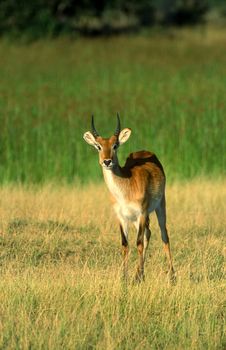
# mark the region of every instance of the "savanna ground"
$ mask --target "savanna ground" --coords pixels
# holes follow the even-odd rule
[[[177,279],[175,284],[170,284],[166,272],[167,268],[155,215],[151,216],[152,236],[146,266],[146,281],[138,285],[133,285],[132,280],[136,266],[135,231],[131,229],[130,240],[131,251],[130,258],[130,278],[127,286],[121,281],[121,254],[119,232],[107,199],[107,192],[103,185],[91,185],[86,188],[46,186],[41,189],[18,187],[5,187],[0,190],[1,247],[0,316],[0,349],[7,349],[192,349],[224,349],[224,304],[225,298],[223,244],[225,236],[226,182],[197,181],[168,186],[167,194],[168,202],[168,225]]]
[[[26,45],[11,43],[2,40],[0,44],[0,182],[0,349],[219,349],[226,347],[224,328],[225,323],[224,251],[226,196],[225,164],[226,66],[225,30],[203,28],[198,31],[170,31],[169,35],[155,34],[144,36],[132,36],[107,39],[80,39],[73,41],[65,38],[54,41],[41,41]],[[167,189],[168,226],[176,275],[176,283],[171,284],[166,274],[167,267],[155,215],[151,216],[152,236],[147,259],[145,282],[137,286],[132,283],[137,257],[135,245],[136,235],[132,228],[130,236],[130,277],[127,286],[121,279],[121,263],[120,238],[117,225],[104,184],[99,182],[101,176],[96,155],[82,139],[82,134],[90,128],[90,113],[96,115],[96,128],[106,137],[114,131],[116,110],[121,113],[122,127],[131,127],[133,132],[130,140],[119,150],[121,163],[130,151],[146,149],[156,152],[164,166],[168,180]]]

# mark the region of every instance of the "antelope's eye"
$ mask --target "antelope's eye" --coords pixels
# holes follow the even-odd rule
[[[101,146],[98,144],[95,145],[98,151],[102,150],[101,149]]]
[[[114,149],[112,150],[116,150],[118,148],[118,144],[114,144],[112,148]]]

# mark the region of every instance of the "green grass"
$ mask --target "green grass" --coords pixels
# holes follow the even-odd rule
[[[153,150],[164,164],[168,179],[185,179],[202,175],[213,177],[225,175],[225,125],[226,105],[225,100],[226,70],[225,59],[226,53],[225,40],[225,30],[213,31],[202,32],[190,31],[172,33],[169,37],[160,34],[144,37],[124,37],[108,39],[79,39],[75,41],[64,39],[53,41],[42,41],[24,46],[1,41],[0,46],[0,121],[1,125],[0,138],[0,182],[14,182],[37,183],[53,180],[70,182],[76,179],[83,181],[100,179],[101,173],[97,169],[97,157],[82,139],[83,133],[89,129],[91,112],[95,114],[97,128],[103,136],[110,136],[114,130],[116,121],[116,111],[120,112],[123,126],[132,128],[133,134],[127,145],[120,150],[120,159],[123,164],[127,154],[132,151],[142,149]]]
[[[174,265],[176,272],[176,283],[170,284],[165,272],[167,268],[163,253],[159,230],[155,217],[151,217],[152,236],[145,266],[145,281],[139,285],[132,284],[138,258],[135,245],[136,235],[134,231],[130,232],[129,280],[127,286],[121,279],[121,253],[119,229],[106,197],[105,185],[89,186],[87,188],[50,186],[36,189],[32,187],[4,187],[0,189],[0,350],[15,349],[31,350],[45,349],[54,350],[82,349],[133,350],[137,349],[220,350],[225,349],[225,308],[224,252],[223,245],[226,221],[225,217],[226,189],[225,182],[214,182],[198,181],[185,184],[176,184],[168,187],[167,196],[168,221]]]
[[[105,349],[109,350],[162,349],[225,350],[225,323],[224,252],[226,188],[225,183],[225,102],[226,64],[225,30],[205,32],[185,31],[166,37],[159,34],[145,37],[122,37],[109,39],[40,41],[26,46],[0,41],[0,182],[4,184],[0,188],[0,349],[51,349]],[[121,280],[120,234],[103,185],[77,186],[81,182],[101,179],[96,153],[82,139],[82,134],[90,128],[90,114],[95,113],[97,129],[106,137],[114,131],[117,110],[121,113],[123,127],[132,127],[132,137],[120,151],[120,160],[123,161],[129,152],[145,148],[156,152],[164,165],[170,184],[167,188],[168,227],[177,280],[175,284],[168,283],[159,230],[155,219],[151,217],[152,235],[145,268],[146,281],[137,286],[132,283],[137,264],[136,237],[134,232],[130,233],[129,281],[127,285]],[[197,176],[195,181],[184,181]],[[44,186],[32,184],[47,182]]]

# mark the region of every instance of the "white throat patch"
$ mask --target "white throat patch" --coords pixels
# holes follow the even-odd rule
[[[124,200],[122,191],[120,187],[116,182],[114,177],[115,177],[112,170],[103,168],[103,172],[104,178],[108,188],[111,193],[115,198],[118,202],[120,202]]]

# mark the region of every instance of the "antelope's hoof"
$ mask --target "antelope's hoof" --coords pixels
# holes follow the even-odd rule
[[[175,285],[176,283],[176,274],[174,270],[170,270],[169,272],[168,270],[168,276],[170,284]]]
[[[140,283],[145,281],[145,277],[143,273],[142,274],[140,273],[136,273],[135,277],[133,281],[134,286],[135,285],[140,284]]]
[[[128,284],[128,274],[124,274],[124,272],[121,276],[121,282],[124,284]]]

